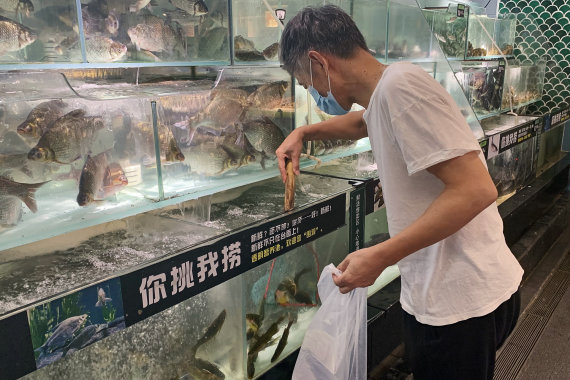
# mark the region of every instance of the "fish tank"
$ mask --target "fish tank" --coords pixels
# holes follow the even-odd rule
[[[277,162],[275,151],[295,126],[295,110],[293,90],[290,76],[279,68],[222,68],[212,72],[216,80],[204,87],[199,87],[187,95],[170,95],[159,98],[156,103],[161,155],[165,160],[161,162],[162,184],[165,198],[182,195],[201,194],[273,177],[278,174]]]
[[[114,277],[175,257],[180,253],[225,237],[230,233],[265,222],[282,215],[283,185],[278,177],[266,180],[95,226],[1,251],[0,282],[5,290],[0,298],[0,320],[17,311],[26,310],[37,370],[25,377],[31,379],[80,377],[95,371],[105,378],[202,378],[207,375],[217,378],[238,379],[258,377],[301,345],[305,330],[319,305],[316,289],[317,277],[322,267],[330,263],[339,264],[348,252],[348,226],[343,226],[316,240],[304,242],[309,235],[303,234],[298,247],[270,262],[259,266],[133,325],[125,325],[128,314],[122,297],[123,279]],[[316,175],[301,174],[297,179],[295,211],[303,210],[332,197],[349,193],[353,188],[348,181]],[[341,206],[343,214],[348,206],[344,199]]]
[[[52,0],[24,0],[20,1],[10,1],[2,3],[0,17],[0,27],[2,31],[2,38],[0,50],[0,64],[74,62],[82,62],[82,53],[79,41],[79,35],[76,3],[71,1],[64,2]]]
[[[564,157],[566,153],[561,150],[564,131],[564,124],[562,124],[541,133],[539,140],[539,147],[537,155],[537,175],[541,174]]]
[[[487,136],[489,136],[489,147],[487,163],[488,169],[498,191],[498,203],[502,203],[535,178],[536,174],[536,154],[537,136],[535,135],[514,146],[503,151],[501,138],[504,136],[503,132],[513,132],[517,126],[539,119],[536,117],[526,116],[499,115],[482,120],[482,125]],[[518,139],[523,136],[517,136]]]
[[[533,65],[529,64],[522,65],[515,61],[506,67],[505,74],[505,79],[502,103],[502,109],[508,109],[511,107],[522,107],[537,101],[541,99],[544,85],[545,72],[546,66],[543,61]]]
[[[456,72],[456,76],[463,88],[470,105],[479,118],[487,115],[496,113],[500,111],[502,103],[504,76],[505,68],[496,61],[478,61],[474,62],[470,61],[461,64],[461,71]]]
[[[32,328],[41,351],[37,359],[39,369],[23,378],[27,379],[88,378],[97,372],[97,377],[110,379],[127,378],[147,379],[202,378],[209,372],[219,378],[244,379],[243,363],[242,280],[237,277],[213,288],[125,329],[123,316],[106,322],[98,320],[99,315],[114,312],[118,317],[122,312],[118,294],[113,294],[113,284],[98,289],[107,289],[106,305],[96,306],[97,298],[92,295],[94,289],[89,288],[77,293],[78,297],[67,299],[67,304],[73,305],[77,311],[66,314],[51,304],[35,306],[29,313]],[[46,342],[42,335],[53,324],[56,330]],[[69,337],[62,348],[59,337]],[[81,323],[70,324],[78,318],[86,319]],[[109,336],[101,340],[104,334]]]
[[[224,64],[230,62],[228,2],[220,0],[197,1],[171,0],[139,0],[131,2],[113,1],[66,2],[67,4],[50,0],[34,1],[10,1],[9,9],[3,10],[0,21],[7,31],[6,45],[0,57],[0,63],[97,63],[134,62],[138,63],[183,62]],[[79,13],[76,7],[79,3],[81,7]]]
[[[388,42],[387,55],[388,62],[402,60],[416,60],[425,59],[430,57],[430,51],[431,33],[428,32],[430,28],[425,18],[419,9],[416,1],[408,0],[389,1],[389,11],[388,34],[387,38]],[[393,20],[397,20],[397,22],[390,22]]]
[[[116,219],[124,213],[131,213],[134,207],[148,207],[153,199],[158,199],[153,130],[141,130],[140,125],[151,125],[152,115],[149,100],[141,96],[108,101],[78,96],[67,84],[64,76],[58,73],[14,73],[0,75],[4,87],[18,88],[18,91],[3,92],[0,102],[3,110],[0,133],[0,178],[2,182],[2,196],[6,207],[2,213],[1,250],[54,236],[77,229],[79,225],[93,225]],[[48,87],[36,89],[41,84],[54,84],[54,92]]]
[[[321,2],[302,0],[294,0],[286,2],[271,0],[237,0],[232,2],[233,24],[233,42],[234,64],[261,64],[266,65],[272,63],[276,66],[279,62],[279,41],[285,24],[306,6],[315,6],[327,4],[332,4],[343,8],[346,12],[350,12],[351,3],[347,0],[332,0]]]
[[[354,2],[351,9],[351,15],[361,31],[364,37],[368,47],[371,53],[380,60],[386,60],[387,56],[386,43],[388,32],[388,3],[393,4],[394,1],[381,0],[373,1],[368,0]]]
[[[462,18],[458,16],[457,4],[451,3],[447,8],[425,9],[422,10],[427,21],[431,28],[432,34],[432,44],[438,44],[446,57],[460,59],[464,59],[466,46],[467,35],[468,15],[464,13]]]

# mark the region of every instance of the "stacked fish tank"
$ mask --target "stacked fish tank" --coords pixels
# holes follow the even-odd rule
[[[461,71],[456,72],[456,77],[463,88],[470,105],[480,120],[484,115],[495,114],[500,111],[502,103],[503,93],[504,73],[505,71],[504,66],[500,65],[498,61],[483,61],[471,62],[472,61],[461,64]]]
[[[498,203],[501,203],[510,197],[536,177],[536,147],[538,137],[535,135],[504,151],[502,144],[505,144],[505,139],[514,138],[519,139],[525,136],[517,136],[515,130],[517,126],[537,120],[538,117],[524,116],[500,115],[483,120],[482,125],[485,132],[489,139],[488,158],[487,163],[488,169],[498,191]],[[510,133],[505,135],[505,131]]]
[[[66,2],[25,0],[9,2],[2,6],[1,28],[5,29],[1,61],[10,63],[25,62],[50,63],[59,62],[88,63],[130,62],[199,61],[223,63],[229,61],[229,43],[228,2],[221,0],[202,1],[164,0],[153,1],[145,0],[128,1],[96,0],[81,3],[72,1]],[[81,4],[79,13],[75,4]]]
[[[446,57],[460,59],[464,59],[467,40],[467,35],[468,15],[459,10],[461,17],[458,14],[458,4],[449,4],[448,8],[435,8],[423,9],[424,15],[432,30],[432,44],[438,44]]]
[[[546,66],[544,62],[539,62],[535,64],[526,64],[522,65],[516,61],[513,61],[506,67],[504,87],[502,102],[502,108],[506,109],[528,105],[541,99],[544,85],[545,70]]]
[[[468,35],[466,58],[477,58],[484,57],[491,58],[513,55],[514,38],[516,25],[516,19],[500,16],[496,18],[492,18],[478,12],[474,12],[472,7],[469,18]]]

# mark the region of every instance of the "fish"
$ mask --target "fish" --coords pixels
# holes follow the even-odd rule
[[[311,268],[305,268],[297,273],[294,279],[286,278],[280,282],[274,294],[275,300],[279,305],[285,305],[290,303],[294,300],[296,302],[303,304],[312,304],[312,300],[310,296],[305,292],[299,289],[299,280],[302,275],[311,271]]]
[[[86,314],[72,317],[66,319],[59,324],[53,333],[42,346],[37,349],[41,354],[48,354],[64,347],[71,342],[77,332],[83,327],[87,320],[88,315]]]
[[[263,61],[265,60],[265,56],[260,52],[256,50],[235,50],[235,56],[238,60],[243,61]]]
[[[25,14],[28,18],[34,9],[33,3],[29,0],[0,0],[0,10],[14,12],[17,14]]]
[[[82,170],[79,182],[79,192],[77,198],[78,206],[85,206],[94,201],[101,200],[115,193],[128,184],[127,178],[119,164],[108,162],[107,154],[104,152],[93,157],[88,156]]]
[[[267,157],[272,158],[276,157],[275,152],[284,140],[285,136],[279,127],[275,124],[267,117],[263,117],[262,119],[258,119],[246,122],[243,123],[242,127],[244,134],[255,150],[256,150],[262,153]]]
[[[106,305],[107,303],[112,301],[112,299],[106,297],[106,294],[103,288],[98,288],[97,293],[98,300],[97,301],[95,305],[97,307],[101,307]]]
[[[225,374],[220,370],[218,366],[208,361],[199,358],[195,358],[194,363],[195,367],[200,371],[200,377],[195,376],[193,377],[201,379],[205,377],[207,379],[217,380],[221,380],[225,379]]]
[[[36,190],[47,182],[35,183],[30,184],[26,183],[15,182],[8,178],[0,176],[0,197],[10,196],[19,198],[33,213],[37,213],[37,206],[35,198],[35,194]]]
[[[170,54],[177,50],[183,56],[185,48],[182,34],[180,28],[174,28],[171,24],[160,18],[152,15],[145,15],[144,22],[129,28],[127,33],[131,41],[135,46],[137,51],[141,49],[153,52],[164,52]]]
[[[208,14],[208,8],[203,0],[169,0],[170,3],[177,8],[184,11],[188,14],[194,16],[203,16]]]
[[[287,344],[288,337],[290,329],[292,325],[295,321],[295,318],[290,317],[289,320],[288,324],[283,333],[282,337],[281,337],[277,346],[271,359],[271,363],[275,362],[283,351]]]
[[[248,93],[245,90],[237,88],[216,88],[211,91],[211,98],[212,100],[218,97],[229,99],[239,102],[242,106],[246,106],[247,104]]]
[[[244,112],[245,108],[239,101],[229,98],[216,96],[204,109],[190,119],[190,123],[195,127],[200,127],[205,130],[209,130],[218,135],[223,131],[239,122]]]
[[[168,163],[182,162],[185,158],[170,128],[161,123],[158,126],[159,145],[161,156],[161,162]],[[134,136],[136,143],[140,144],[145,155],[142,162],[147,166],[152,166],[156,164],[155,155],[154,129],[150,123],[140,122],[135,125],[131,132]]]
[[[239,162],[231,157],[229,153],[223,148],[214,143],[209,142],[198,145],[191,146],[187,148],[183,148],[182,151],[185,157],[184,163],[190,166],[191,173],[207,176],[218,176],[230,170],[235,169],[239,166]]]
[[[265,332],[265,333],[260,336],[254,341],[251,342],[248,352],[248,357],[258,354],[262,350],[271,342],[273,337],[279,330],[279,325],[285,318],[285,316],[281,316],[278,320],[271,325]]]
[[[31,29],[13,20],[0,16],[0,56],[4,55],[7,52],[14,52],[22,49],[35,42],[37,38],[37,34]]]
[[[95,37],[86,38],[85,41],[87,60],[91,62],[112,62],[120,60],[125,57],[127,50],[127,46],[110,38],[106,37],[97,36]]]
[[[215,58],[220,58],[228,54],[228,45],[229,35],[227,27],[219,26],[221,27],[215,27],[202,33],[198,45],[198,53],[199,57],[214,59]]]
[[[195,353],[198,349],[198,348],[212,339],[218,334],[222,327],[224,323],[227,314],[225,308],[216,318],[206,329],[203,334],[195,344],[192,349],[192,352]]]
[[[82,5],[82,13],[83,29],[86,36],[88,38],[93,36],[110,34],[115,37],[118,33],[119,27],[119,19],[114,12],[103,13],[96,7],[89,5]]]
[[[237,51],[250,51],[255,50],[255,47],[254,42],[240,35],[238,35],[234,37],[234,49]]]
[[[7,227],[13,226],[17,224],[21,219],[23,211],[22,210],[22,204],[21,200],[16,197],[10,196],[0,196],[0,226]]]
[[[453,23],[457,18],[457,16],[454,16],[450,17],[447,21],[446,19],[446,23]]]
[[[276,58],[278,54],[279,50],[279,43],[275,42],[263,50],[262,53],[266,60],[272,60]]]
[[[33,108],[28,115],[25,121],[17,127],[17,131],[20,135],[33,137],[35,138],[39,138],[44,134],[54,121],[63,116],[66,104],[61,100],[54,100],[41,103]]]
[[[53,124],[41,137],[36,146],[29,151],[28,155],[28,159],[36,161],[43,161],[54,162],[62,164],[68,164],[74,162],[89,151],[96,132],[104,127],[103,120],[99,117],[89,117],[85,116],[85,111],[79,109],[75,109],[56,120]]]
[[[266,108],[276,107],[280,106],[283,101],[283,97],[289,85],[288,81],[278,81],[265,84],[259,87],[249,96],[248,100],[251,105],[257,107],[268,107]]]

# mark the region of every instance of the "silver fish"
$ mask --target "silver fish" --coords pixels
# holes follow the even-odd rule
[[[0,197],[8,197],[6,196],[16,197],[26,204],[29,209],[33,212],[37,212],[37,205],[35,199],[35,193],[37,189],[46,183],[46,182],[30,184],[24,183],[15,182],[8,178],[0,176]]]
[[[21,135],[25,135],[37,138],[40,138],[47,130],[52,123],[64,114],[63,110],[65,106],[64,102],[60,100],[53,100],[51,101],[41,103],[32,109],[24,122],[17,127],[17,132]]]
[[[28,159],[38,161],[48,161],[63,164],[68,164],[78,159],[82,154],[86,154],[90,149],[92,143],[96,132],[104,127],[102,120],[98,117],[87,117],[82,109],[76,109],[57,119],[54,123],[42,136],[34,148],[31,149],[28,154]]]
[[[66,346],[73,338],[76,334],[84,325],[87,320],[88,314],[84,314],[82,315],[68,318],[60,323],[50,337],[38,350],[42,353],[50,353]]]
[[[111,195],[119,191],[129,183],[120,165],[108,162],[107,154],[104,152],[93,157],[88,156],[82,170],[79,182],[79,192],[77,197],[77,201],[80,206],[85,206],[96,200],[102,200],[106,197]]]
[[[179,28],[175,28],[164,20],[155,16],[148,15],[144,18],[144,22],[129,28],[127,33],[132,42],[135,46],[137,50],[143,49],[153,52],[165,52],[170,54],[177,50],[179,52],[183,51],[184,47],[183,37]]]
[[[106,294],[103,288],[98,288],[97,294],[98,298],[98,300],[95,305],[97,307],[101,307],[106,305],[107,303],[112,301],[112,299],[106,297]]]
[[[243,132],[251,144],[257,151],[261,152],[270,158],[274,158],[276,149],[278,148],[285,138],[281,129],[268,118],[264,117],[265,118],[249,121],[243,124]]]
[[[0,56],[7,52],[17,51],[22,49],[36,41],[37,35],[33,30],[19,23],[4,17],[0,16]]]
[[[114,41],[110,38],[104,37],[92,37],[85,40],[87,57],[88,61],[93,62],[111,62],[120,60],[127,54],[127,46],[119,42]]]

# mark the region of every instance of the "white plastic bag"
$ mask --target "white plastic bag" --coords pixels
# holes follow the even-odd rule
[[[322,305],[315,315],[306,332],[294,370],[292,380],[356,380],[367,379],[367,339],[366,310],[367,288],[357,288],[346,294],[341,294],[338,287],[333,282],[332,273],[340,274],[341,273],[333,264],[329,264],[323,270],[318,283],[318,288],[321,299]]]

